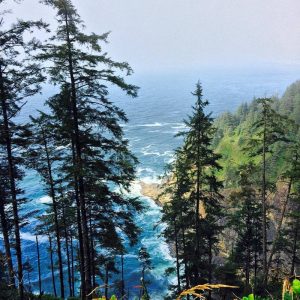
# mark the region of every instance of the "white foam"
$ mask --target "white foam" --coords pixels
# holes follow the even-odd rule
[[[163,123],[156,122],[152,123],[150,123],[138,125],[136,126],[140,127],[161,127],[169,124],[167,123]]]
[[[168,157],[173,156],[173,151],[167,150],[163,152],[161,152],[157,150],[152,150],[151,147],[153,148],[153,145],[147,145],[141,149],[141,153],[145,156],[153,156],[164,157]]]
[[[142,196],[141,191],[141,185],[139,181],[136,180],[132,182],[130,186],[130,189],[128,194],[132,196]]]
[[[45,196],[44,196],[38,199],[38,202],[44,204],[52,203],[52,197],[51,197],[47,195]]]
[[[137,259],[138,257],[138,255],[137,254],[133,254],[127,253],[129,254],[125,254],[124,257],[125,258],[133,258]]]
[[[135,142],[137,142],[141,140],[140,138],[131,138],[130,141],[130,143]]]
[[[173,261],[174,259],[171,255],[169,246],[166,242],[162,241],[159,245],[159,251],[164,254],[164,258],[165,258],[170,261]]]
[[[161,131],[159,130],[150,130],[147,132],[152,133],[156,133]]]
[[[24,240],[35,242],[36,242],[36,236],[31,234],[30,232],[20,232],[21,239]],[[40,235],[38,237],[39,242],[47,242],[48,240],[48,238],[46,236]]]
[[[173,153],[172,156],[165,162],[168,164],[170,164],[174,162],[175,160],[175,156]]]
[[[71,144],[66,145],[68,146],[61,146],[56,147],[56,150],[63,150],[68,148],[69,147],[70,147]]]
[[[157,173],[152,169],[148,167],[142,168],[143,167],[138,167],[137,170],[138,177],[142,172],[147,172],[153,174]]]
[[[175,123],[175,126],[170,127],[173,129],[180,130],[188,129],[187,128],[187,126],[183,123]]]

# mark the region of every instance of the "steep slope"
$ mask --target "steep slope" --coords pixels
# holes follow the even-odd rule
[[[258,119],[259,107],[255,98],[251,103],[242,104],[235,113],[231,113],[227,112],[218,117],[215,121],[216,133],[214,141],[214,147],[218,153],[222,154],[221,164],[224,168],[219,174],[222,180],[224,180],[225,187],[234,187],[236,184],[238,167],[249,160],[243,150],[252,133],[252,125]],[[275,111],[288,117],[293,120],[298,124],[300,124],[300,81],[297,81],[288,87],[282,98],[273,97],[274,102],[273,107]],[[278,144],[274,149],[272,156],[268,159],[272,160],[272,169],[271,171],[272,177],[277,178],[284,168],[285,146]]]

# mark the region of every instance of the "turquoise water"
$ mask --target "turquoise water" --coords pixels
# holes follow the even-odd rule
[[[130,99],[112,88],[111,98],[116,104],[125,110],[130,122],[122,125],[126,136],[129,140],[131,149],[140,161],[137,171],[138,179],[132,186],[132,194],[139,195],[145,203],[148,209],[144,214],[136,216],[136,222],[143,230],[138,245],[128,250],[125,260],[126,288],[130,289],[133,297],[134,286],[139,284],[140,273],[137,258],[137,249],[142,245],[148,249],[152,259],[153,269],[147,276],[151,282],[150,289],[152,299],[157,300],[163,299],[162,291],[172,279],[164,277],[164,272],[167,267],[171,266],[173,261],[167,245],[161,235],[164,225],[159,223],[161,216],[161,208],[156,205],[152,199],[142,197],[140,193],[140,181],[149,182],[158,182],[158,176],[162,174],[165,164],[171,161],[173,151],[180,143],[180,138],[174,138],[174,134],[184,128],[182,121],[190,111],[195,99],[191,94],[198,79],[202,81],[204,97],[210,101],[208,111],[212,111],[214,116],[226,111],[234,111],[240,103],[252,100],[254,96],[258,97],[274,95],[281,95],[289,84],[300,78],[299,68],[281,68],[263,70],[209,70],[195,71],[167,74],[135,74],[130,80],[141,88],[137,99]],[[22,185],[30,201],[23,209],[27,211],[38,209],[43,211],[49,198],[45,197],[43,186],[35,172],[28,170],[27,175]],[[32,219],[31,224],[22,230],[22,242],[25,261],[28,257],[35,270],[31,277],[37,279],[36,266],[36,252],[32,230],[36,221]],[[18,122],[25,122],[30,114],[34,114],[36,109],[44,109],[43,100],[55,91],[46,86],[43,94],[35,97],[29,101],[18,118]],[[41,257],[44,274],[48,272],[49,276],[43,278],[43,290],[52,292],[49,264],[48,244],[46,237],[41,237]],[[33,289],[37,288],[35,281]]]

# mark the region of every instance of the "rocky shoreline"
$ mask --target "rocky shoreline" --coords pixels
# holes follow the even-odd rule
[[[154,200],[157,205],[161,207],[171,199],[166,195],[161,195],[163,191],[162,184],[163,183],[147,183],[142,181],[140,182],[141,188],[141,194]]]

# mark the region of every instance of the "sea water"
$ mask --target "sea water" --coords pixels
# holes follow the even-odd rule
[[[146,247],[151,256],[153,269],[145,275],[150,282],[149,289],[152,299],[157,300],[163,299],[169,285],[175,277],[165,277],[165,269],[174,265],[174,260],[162,235],[163,230],[166,225],[160,222],[162,212],[160,207],[150,198],[142,196],[140,182],[150,183],[159,181],[159,176],[164,173],[164,168],[172,159],[174,149],[180,145],[181,139],[173,136],[184,128],[183,120],[191,111],[191,107],[196,100],[191,93],[195,88],[195,84],[199,79],[202,83],[204,99],[208,99],[210,103],[207,109],[214,117],[225,111],[233,111],[243,102],[249,102],[255,97],[261,97],[275,95],[281,95],[289,84],[300,78],[300,68],[292,67],[279,67],[275,68],[265,68],[230,70],[219,69],[174,72],[134,74],[129,80],[140,87],[138,99],[131,99],[115,88],[111,89],[110,100],[125,111],[129,119],[128,123],[122,124],[125,136],[130,141],[130,148],[140,161],[137,170],[137,179],[132,186],[131,194],[140,196],[147,210],[135,218],[137,225],[143,229],[137,245],[129,249],[125,257],[125,285],[130,291],[131,298],[139,292],[135,286],[140,285],[141,269],[137,258],[138,250],[141,246]],[[51,199],[45,194],[44,187],[37,174],[31,170],[27,170],[22,186],[29,201],[23,209],[28,212],[34,210],[44,211]],[[29,225],[22,229],[22,235],[23,261],[29,260],[35,270],[31,273],[33,290],[37,291],[37,267],[35,237],[33,229],[37,221],[32,217]],[[55,92],[55,88],[45,86],[42,94],[30,99],[17,118],[17,122],[26,122],[30,114],[35,115],[37,109],[46,110],[43,104],[46,98],[50,96]],[[39,236],[40,245],[42,272],[42,289],[46,292],[52,293],[51,273],[47,238]],[[57,281],[57,289],[59,293],[59,285]],[[118,274],[113,279],[118,279]]]

